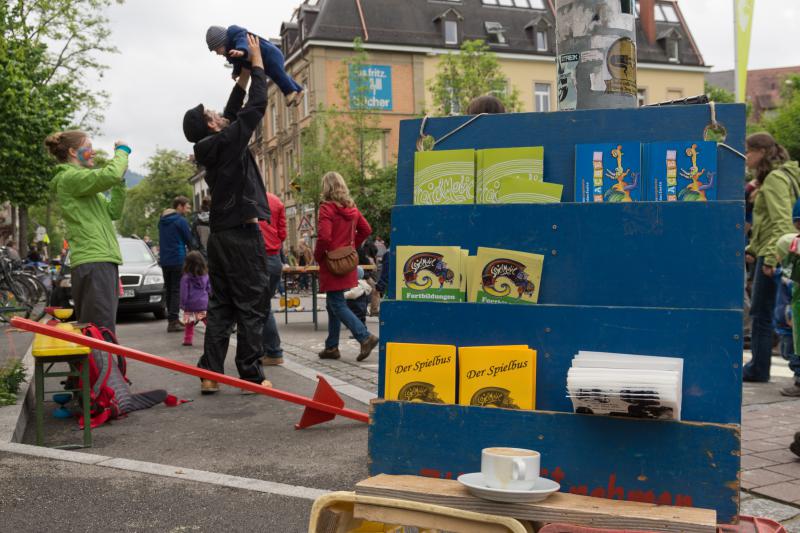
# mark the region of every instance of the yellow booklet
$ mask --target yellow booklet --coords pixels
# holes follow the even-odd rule
[[[459,404],[476,406],[531,410],[535,408],[536,386],[536,351],[524,346],[487,346],[483,347],[458,347]]]
[[[456,347],[452,345],[397,343],[388,342],[386,346],[385,398],[389,400],[454,404],[456,399],[455,387],[456,383]]]
[[[396,271],[396,299],[401,300],[451,302],[465,302],[465,294],[461,287],[461,270],[462,257],[461,248],[456,246],[397,246]]]
[[[538,302],[541,277],[544,255],[509,250],[479,247],[474,263],[470,264],[470,271],[468,301],[482,303],[523,303],[530,304]]]

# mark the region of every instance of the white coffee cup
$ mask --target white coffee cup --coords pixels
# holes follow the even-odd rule
[[[499,447],[483,448],[481,460],[481,472],[487,487],[508,490],[530,490],[535,486],[540,476],[540,454],[536,451],[518,448]]]

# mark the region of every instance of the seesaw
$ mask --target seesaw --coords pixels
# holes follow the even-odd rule
[[[105,351],[145,363],[191,375],[203,379],[210,379],[234,387],[305,406],[300,422],[295,425],[295,429],[302,429],[334,419],[338,415],[362,422],[368,423],[370,417],[367,413],[345,408],[343,400],[324,378],[318,374],[318,383],[313,398],[302,396],[211,371],[203,369],[181,362],[144,352],[131,348],[60,329],[27,319],[16,317],[11,320],[11,325],[20,329]]]

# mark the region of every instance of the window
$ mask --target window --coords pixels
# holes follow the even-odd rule
[[[544,29],[536,29],[536,47],[537,51],[548,51],[548,44],[547,31]]]
[[[635,9],[634,10],[634,15],[637,17],[639,17],[640,9],[640,4],[639,0],[636,0],[634,4]]]
[[[661,22],[666,22],[666,18],[663,12],[660,8],[660,4],[656,4],[655,7],[654,12],[655,20]]]
[[[659,7],[663,14],[663,18],[668,22],[674,23],[678,23],[679,21],[676,11],[673,5],[669,4],[658,4],[657,11]]]
[[[621,12],[624,14],[633,14],[633,9],[632,0],[621,0]]]
[[[309,112],[309,104],[308,95],[309,91],[308,86],[308,81],[306,78],[301,84],[304,88],[302,95],[302,117],[308,116]]]
[[[497,44],[505,45],[508,44],[508,41],[505,34],[506,30],[500,23],[496,22],[484,22],[485,28],[490,38],[490,42]]]
[[[450,115],[459,115],[461,112],[460,107],[460,103],[452,87],[447,87],[447,92],[449,96],[449,101],[447,105],[449,109],[445,109],[446,113],[448,110]]]
[[[534,107],[536,112],[543,112],[550,111],[550,91],[551,85],[548,83],[534,83]]]
[[[271,106],[270,116],[271,114],[271,132],[272,136],[276,136],[278,132],[278,124],[276,104],[275,106],[274,102]]]
[[[669,61],[674,62],[679,62],[679,45],[678,40],[673,38],[674,39],[668,39],[666,43],[669,57]]]
[[[446,20],[444,24],[445,44],[458,44],[458,24],[456,21]]]
[[[277,157],[273,157],[272,162],[271,168],[272,188],[272,193],[278,195],[280,193],[279,189],[278,166],[278,162]]]
[[[638,101],[638,104],[640,107],[646,105],[646,96],[647,92],[646,88],[638,88],[638,93],[637,97]]]
[[[514,0],[499,0],[499,5],[501,6],[514,7]]]

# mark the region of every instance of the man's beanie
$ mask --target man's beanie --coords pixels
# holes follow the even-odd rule
[[[197,143],[210,134],[204,115],[204,108],[203,104],[199,104],[199,105],[187,111],[184,116],[183,123],[183,128],[184,134],[187,140],[192,143]]]
[[[212,51],[221,46],[225,45],[227,40],[227,31],[225,28],[218,26],[212,26],[208,28],[206,35],[206,40],[209,50]]]

